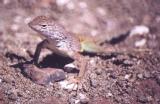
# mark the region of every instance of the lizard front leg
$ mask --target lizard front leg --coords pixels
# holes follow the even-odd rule
[[[46,39],[44,40],[37,45],[36,50],[34,54],[33,60],[34,64],[38,64],[38,60],[40,55],[40,53],[42,49],[43,48],[47,48],[49,44],[48,40]]]

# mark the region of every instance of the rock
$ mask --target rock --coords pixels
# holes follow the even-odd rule
[[[144,77],[146,78],[150,78],[151,77],[150,72],[146,71],[144,73]]]
[[[142,75],[141,73],[137,75],[137,78],[142,79],[143,79],[143,73]]]
[[[97,75],[101,75],[102,71],[102,69],[98,68],[99,69],[95,69],[97,70],[95,71]]]
[[[142,39],[138,41],[136,41],[134,45],[136,46],[134,47],[141,47],[145,46],[145,45],[147,41],[146,39]]]
[[[59,83],[61,87],[62,88],[68,90],[73,90],[73,91],[77,90],[78,85],[73,83],[70,84],[70,82],[65,80],[64,81],[60,81]]]
[[[87,104],[89,102],[89,98],[85,95],[81,93],[80,94],[79,92],[78,97],[80,100],[81,104]]]
[[[8,95],[8,99],[13,100],[11,101],[16,101],[18,99],[17,92],[15,89],[11,89],[7,91],[6,90],[5,94]]]
[[[68,4],[70,0],[56,0],[56,4],[59,6],[63,6],[67,4],[67,2]]]
[[[91,73],[89,77],[90,77],[90,85],[95,88],[97,87],[98,83],[96,79],[97,79],[97,75],[95,73]]]
[[[143,103],[147,103],[148,101],[148,99],[144,96],[139,96],[138,98],[139,102]]]
[[[128,66],[129,66],[133,65],[133,61],[128,60],[124,60],[124,62],[123,63]]]
[[[93,79],[91,79],[90,82],[91,86],[95,88],[99,85],[98,84],[97,80]]]
[[[78,69],[77,66],[74,65],[74,63],[69,63],[71,64],[68,64],[64,66],[64,70],[67,72],[71,72],[73,70]]]
[[[43,85],[47,85],[51,82],[59,81],[65,79],[66,77],[64,71],[60,69],[54,68],[41,68],[41,69],[33,65],[24,65],[24,72],[23,70],[24,74],[25,74],[33,81],[38,84]]]
[[[128,80],[131,76],[131,74],[126,74],[124,78]]]
[[[147,34],[151,31],[150,30],[147,26],[142,25],[138,25],[138,26],[133,27],[133,29],[131,30],[129,35],[132,37],[132,36],[137,35],[142,35]]]
[[[113,94],[109,92],[108,94],[107,92],[107,97],[109,97],[113,96]]]

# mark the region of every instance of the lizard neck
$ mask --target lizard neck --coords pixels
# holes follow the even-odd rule
[[[42,35],[48,39],[59,40],[59,41],[65,39],[66,39],[66,37],[62,32],[56,31],[48,31],[40,34],[42,34]]]

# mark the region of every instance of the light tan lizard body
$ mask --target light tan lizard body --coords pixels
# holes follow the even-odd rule
[[[34,55],[34,59],[33,59],[35,64],[39,63],[38,62],[39,56],[42,48],[46,48],[51,50],[54,53],[67,57],[69,57],[79,62],[80,64],[80,69],[79,67],[80,73],[79,71],[78,79],[82,77],[84,74],[87,62],[86,61],[84,57],[80,54],[82,49],[81,50],[81,45],[80,41],[75,35],[68,32],[64,29],[64,27],[53,20],[47,17],[43,16],[39,16],[34,19],[29,24],[30,27],[44,37],[45,37],[45,40],[38,44]]]

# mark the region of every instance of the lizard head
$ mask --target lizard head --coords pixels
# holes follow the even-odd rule
[[[30,27],[34,30],[41,34],[42,35],[47,37],[51,35],[56,31],[60,31],[64,29],[63,26],[62,26],[55,21],[53,21],[55,20],[49,17],[43,16],[39,16],[35,18],[28,24],[29,26]]]

